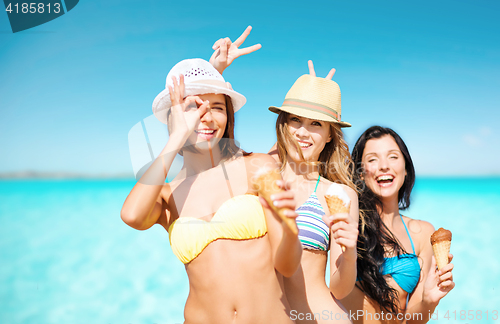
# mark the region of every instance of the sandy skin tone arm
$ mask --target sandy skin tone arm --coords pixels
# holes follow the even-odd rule
[[[412,316],[406,323],[418,324],[427,323],[438,304],[440,300],[450,292],[455,286],[453,279],[452,271],[454,266],[450,263],[443,268],[437,271],[435,258],[434,258],[430,241],[430,237],[434,231],[434,227],[430,223],[423,221],[417,221],[421,228],[420,235],[417,236],[418,244],[422,247],[419,256],[423,261],[421,278],[414,292],[411,296],[409,301],[407,313],[414,314],[422,314],[422,316]],[[451,263],[453,257],[450,253],[449,258]]]
[[[337,299],[341,299],[347,296],[353,290],[356,280],[357,269],[356,271],[358,226],[359,212],[357,192],[344,185],[342,187],[349,197],[351,202],[350,213],[342,213],[326,216],[323,219],[330,228],[331,235],[330,246],[330,290]],[[309,75],[316,76],[312,60],[308,60]],[[324,79],[331,80],[336,71],[333,67]],[[346,251],[341,251],[343,246]]]
[[[174,90],[169,85],[169,89],[173,104],[171,109],[173,122],[172,129],[168,142],[160,154],[133,188],[124,203],[121,212],[121,217],[124,222],[135,229],[142,230],[146,230],[158,222],[161,216],[169,222],[168,206],[166,202],[165,195],[159,195],[169,190],[165,185],[165,180],[169,170],[176,155],[181,149],[189,135],[193,133],[196,126],[200,122],[200,118],[206,113],[208,106],[208,101],[203,102],[199,97],[194,96],[190,96],[184,99],[184,79],[181,74],[178,84],[174,77]],[[200,107],[197,109],[187,109],[192,104],[196,104]]]
[[[350,213],[341,213],[323,217],[325,222],[331,228],[330,252],[330,290],[337,299],[341,299],[348,295],[354,287],[356,280],[356,269],[357,251],[356,251],[358,231],[358,200],[356,192],[347,186],[343,186],[344,191],[347,193],[351,201]],[[342,251],[342,246],[345,247],[345,251]]]
[[[302,248],[297,234],[294,234],[285,223],[279,217],[279,216],[270,209],[266,201],[260,196],[260,201],[264,209],[273,258],[273,263],[276,270],[286,277],[293,275],[299,266],[302,254]],[[293,192],[289,190],[290,186],[284,180],[278,180],[277,185],[285,191],[272,195],[271,198],[275,206],[279,208],[286,208],[285,216],[295,219],[297,216],[295,209],[296,205]],[[278,165],[273,158],[266,154],[258,154],[254,153],[252,158],[247,165],[250,174],[256,174],[263,169],[270,170],[277,169]]]
[[[396,290],[398,314],[393,314],[391,322],[400,323],[406,319],[408,323],[426,323],[440,300],[454,287],[452,272],[453,266],[449,265],[443,269],[440,275],[436,272],[430,239],[431,235],[434,231],[434,227],[428,222],[409,218],[400,214],[399,196],[409,173],[414,171],[408,165],[404,156],[406,148],[396,141],[396,137],[387,134],[378,138],[368,139],[364,145],[361,161],[364,165],[361,177],[367,187],[371,189],[379,198],[381,205],[376,206],[377,210],[372,212],[376,218],[375,211],[387,229],[396,239],[405,253],[411,254],[416,253],[420,268],[419,279],[415,288],[409,287],[412,291],[409,295],[398,283],[397,279],[387,275],[385,279],[390,287]],[[364,316],[356,322],[373,323],[385,322],[383,318],[375,318],[383,311],[378,303],[372,300],[356,287],[343,303],[353,311],[363,310],[366,314],[375,315],[373,319]],[[387,247],[385,258],[394,256],[394,252]],[[411,187],[403,189],[409,194]],[[383,182],[384,177],[390,181]],[[410,300],[406,306],[408,296]]]
[[[285,277],[289,277],[293,275],[299,267],[302,254],[302,248],[297,235],[291,232],[288,226],[268,207],[266,201],[260,197],[260,201],[263,205],[266,216],[268,228],[273,254],[273,261],[275,269]],[[276,207],[283,207],[289,209],[288,217],[296,218],[297,214],[293,211],[296,205],[289,202],[293,200],[288,199],[281,195],[294,195],[291,191],[289,191],[271,196]],[[285,184],[282,181],[282,186]]]
[[[296,271],[300,263],[302,250],[298,236],[292,233],[287,227],[282,225],[280,219],[270,211],[265,200],[261,199],[261,202],[265,209],[266,217],[268,221],[268,228],[273,251],[275,268],[285,276],[289,277]],[[261,48],[260,44],[244,48],[239,48],[253,29],[249,25],[240,37],[233,42],[228,38],[222,38],[216,41],[212,47],[214,51],[210,59],[210,63],[222,74],[225,69],[238,57],[251,53]],[[272,168],[277,168],[277,163],[271,158],[268,157],[259,159],[267,159],[267,161],[261,161],[257,163],[258,167],[268,167],[272,165]],[[276,207],[286,207],[290,208],[290,217],[296,217],[295,211],[295,204],[293,207],[285,206],[286,201],[284,198],[281,202],[275,201]],[[281,200],[281,195],[290,195],[289,190],[280,194],[277,194],[272,198]],[[280,186],[285,187],[285,183],[280,183]],[[274,232],[278,233],[273,236]],[[255,160],[251,162],[254,164]]]
[[[192,134],[203,116],[210,108],[208,100],[204,102],[198,96],[190,96],[184,99],[184,82],[182,74],[178,83],[174,80],[174,89],[169,87],[173,105],[171,109],[172,113],[171,134],[167,143],[161,154],[153,163],[140,180],[134,187],[123,205],[121,216],[125,223],[138,230],[146,230],[156,223],[161,223],[165,228],[171,223],[169,203],[171,196],[169,185],[164,183],[166,176],[175,156],[183,146],[190,134]],[[290,275],[297,270],[301,254],[300,243],[295,235],[283,229],[273,212],[265,204],[264,208],[276,269],[285,275]],[[292,210],[286,215],[295,219],[295,202],[291,191],[285,191],[272,197],[275,203]],[[257,166],[272,163],[275,168],[275,162],[265,154],[252,154],[250,165]],[[278,184],[284,188],[285,182]]]
[[[330,219],[325,221],[331,225],[336,222],[332,229],[332,238],[336,238],[337,243],[333,249],[334,262],[331,269],[331,285],[333,294],[338,298],[341,298],[348,294],[354,287],[356,275],[356,251],[358,208],[356,192],[346,187],[350,192],[350,196],[355,207],[351,208],[351,215],[345,214],[339,214],[335,215]],[[260,48],[260,45],[256,45],[243,49],[239,49],[239,47],[250,33],[252,27],[248,27],[242,35],[233,43],[227,38],[222,38],[215,42],[213,47],[214,51],[210,61],[221,73],[239,56],[250,53]],[[338,242],[349,248],[343,254]],[[326,78],[332,79],[335,69],[332,69]],[[312,66],[312,62],[310,62],[310,70]],[[311,72],[314,73],[313,67]]]

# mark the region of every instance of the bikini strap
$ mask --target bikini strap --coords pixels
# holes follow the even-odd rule
[[[415,254],[415,250],[413,242],[411,236],[405,223],[403,219],[401,214],[399,214],[403,223],[404,227],[405,227],[406,231],[411,243],[413,251],[413,254]]]
[[[320,180],[320,176],[319,174],[318,179],[314,190],[314,194],[315,193],[319,184]]]

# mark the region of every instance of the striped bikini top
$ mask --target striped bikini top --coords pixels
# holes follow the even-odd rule
[[[326,251],[329,249],[329,243],[330,229],[324,222],[322,218],[325,214],[325,212],[316,194],[317,187],[320,181],[320,176],[319,176],[313,193],[309,197],[303,205],[296,209],[298,215],[296,221],[299,231],[298,236],[303,248],[304,249]]]

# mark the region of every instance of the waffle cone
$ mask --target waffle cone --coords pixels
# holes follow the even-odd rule
[[[343,200],[336,196],[325,195],[325,199],[327,203],[329,211],[331,215],[338,213],[349,213],[350,211],[350,201],[347,206],[345,205]]]
[[[346,206],[343,200],[336,196],[332,195],[325,195],[325,199],[327,203],[328,208],[331,215],[338,213],[349,213],[350,211],[350,201]],[[342,251],[345,252],[345,246],[342,246]]]
[[[294,234],[298,234],[298,229],[294,219],[288,218],[284,213],[287,208],[279,208],[274,205],[271,199],[271,195],[285,191],[276,184],[276,180],[282,180],[281,176],[277,170],[273,170],[262,174],[256,177],[253,181],[253,186],[258,192],[261,197],[265,199],[269,206],[280,218],[289,228]]]
[[[433,251],[436,261],[439,270],[440,269],[441,269],[449,263],[449,259],[448,256],[450,251],[451,241],[447,240],[446,241],[442,241],[436,242],[432,245]]]

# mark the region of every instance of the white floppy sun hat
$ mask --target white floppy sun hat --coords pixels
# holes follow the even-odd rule
[[[184,75],[185,91],[185,96],[208,94],[223,94],[230,97],[234,108],[234,112],[240,109],[246,102],[246,98],[236,91],[229,89],[222,75],[208,62],[202,59],[187,59],[178,63],[171,69],[166,78],[166,84],[165,89],[156,96],[153,103],[153,113],[157,119],[166,124],[167,122],[167,111],[172,107],[168,86],[173,87],[173,75],[178,80],[180,74]]]

